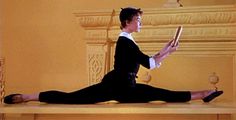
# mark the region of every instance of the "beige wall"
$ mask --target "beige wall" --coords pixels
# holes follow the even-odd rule
[[[1,4],[0,29],[0,56],[6,58],[6,90],[7,94],[13,92],[19,92],[30,93],[43,90],[54,89],[69,91],[87,86],[86,50],[84,38],[84,31],[75,20],[73,13],[77,10],[83,10],[87,9],[91,10],[102,9],[118,9],[127,6],[134,6],[144,8],[151,8],[160,7],[164,4],[165,0],[149,0],[144,2],[139,0],[111,0],[100,0],[99,2],[96,0],[0,0]],[[184,6],[218,5],[227,4],[235,4],[235,0],[182,0]]]
[[[0,57],[2,57],[2,29],[3,31],[2,27],[2,23],[3,15],[2,17],[3,11],[3,5],[1,0],[0,2]]]

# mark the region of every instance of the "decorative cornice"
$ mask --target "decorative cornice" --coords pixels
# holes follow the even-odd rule
[[[142,21],[144,26],[153,25],[151,26],[162,25],[170,25],[178,24],[176,25],[182,24],[186,25],[201,24],[214,24],[231,23],[235,23],[236,21],[236,7],[233,5],[226,5],[222,6],[211,6],[195,7],[191,7],[169,8],[163,8],[147,9],[143,9],[144,13],[143,17],[143,21]],[[79,21],[82,27],[105,27],[108,25],[112,11],[106,10],[102,11],[79,11],[73,14],[80,19]],[[115,16],[114,21],[111,26],[119,26],[119,21],[118,17],[119,13],[119,10],[114,10],[115,12]]]
[[[143,9],[144,13],[142,18],[143,27],[140,33],[134,35],[137,42],[145,42],[150,41],[165,42],[170,39],[175,34],[175,28],[179,25],[184,25],[183,33],[180,39],[184,42],[195,41],[209,41],[213,42],[222,41],[235,41],[236,35],[235,28],[236,30],[236,7],[232,5],[225,5],[223,6],[213,6],[193,7],[167,8]],[[106,43],[108,38],[115,42],[120,31],[119,26],[119,17],[118,19],[119,10],[104,10],[102,11],[79,11],[74,14],[83,28],[86,29],[86,41],[92,43],[96,42],[101,43]],[[114,11],[113,22],[111,23],[111,14],[112,16]]]

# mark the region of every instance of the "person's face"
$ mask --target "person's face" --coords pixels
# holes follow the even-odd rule
[[[127,23],[127,29],[129,29],[130,33],[135,32],[139,32],[141,28],[141,17],[139,14],[138,16],[134,16],[132,20],[133,21],[131,21]]]

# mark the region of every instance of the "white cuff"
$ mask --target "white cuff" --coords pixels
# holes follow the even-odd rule
[[[161,65],[161,63],[156,63],[154,58],[150,57],[149,59],[150,69],[153,69],[157,67],[158,69]]]

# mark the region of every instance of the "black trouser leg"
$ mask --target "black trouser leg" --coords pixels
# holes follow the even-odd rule
[[[83,89],[76,91],[68,93],[59,91],[49,91],[41,92],[39,96],[39,100],[40,102],[53,103],[70,104],[90,104],[98,102],[101,102],[113,99],[113,96],[110,89],[106,86],[99,83],[100,84],[93,85]]]
[[[122,96],[123,97],[120,97],[118,101],[122,102],[126,102],[130,103],[134,102],[139,103],[143,103],[151,101],[157,101],[174,102],[186,102],[191,100],[191,93],[188,91],[172,91],[164,89],[158,88],[143,84],[136,84],[136,87],[126,91]]]

